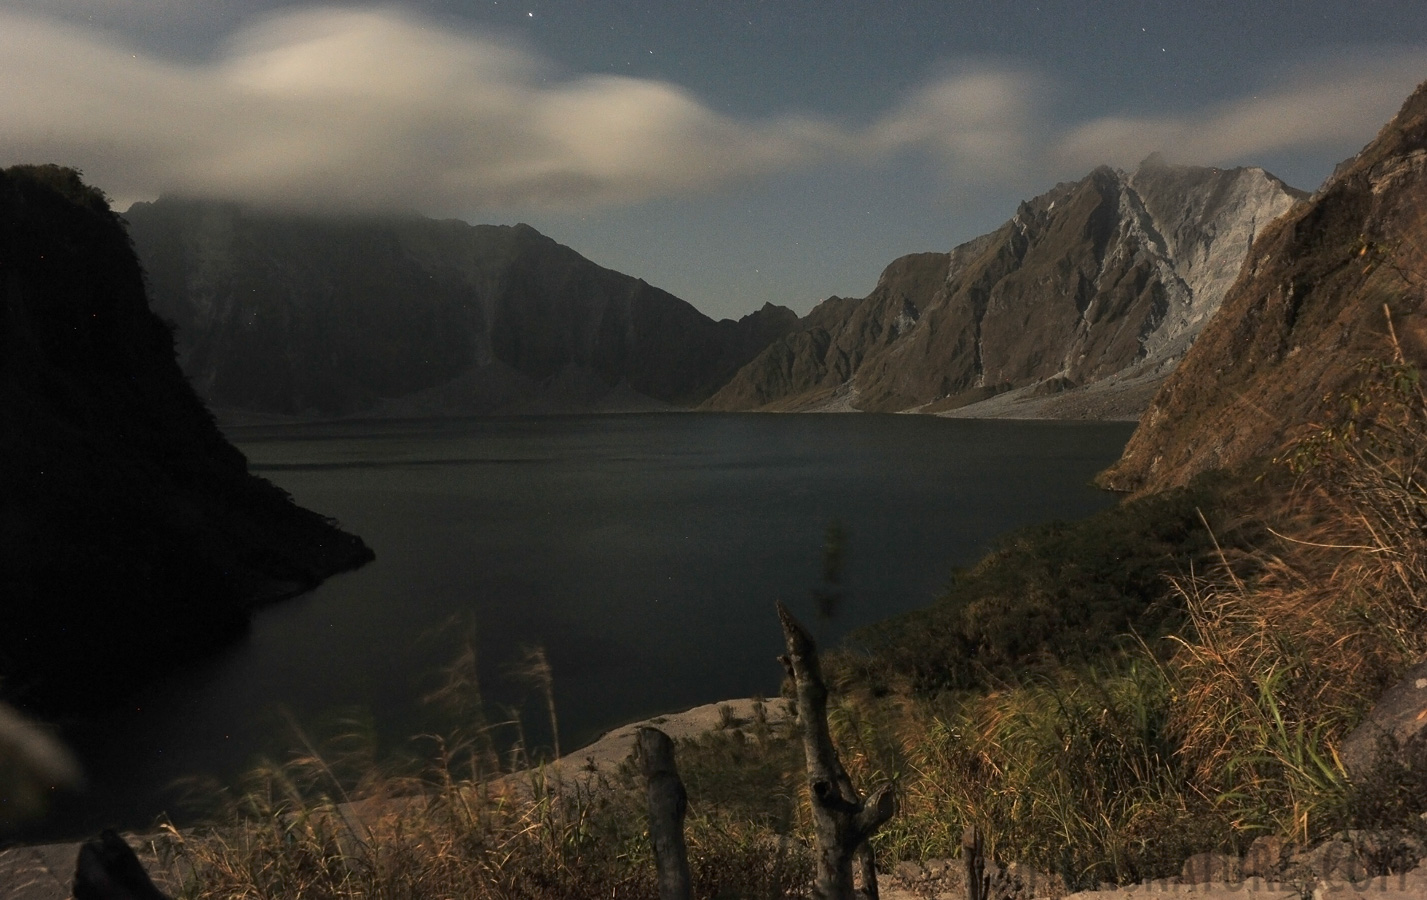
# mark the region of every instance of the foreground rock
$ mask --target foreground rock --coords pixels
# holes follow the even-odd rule
[[[706,404],[712,409],[909,411],[1033,417],[1134,418],[1217,309],[1257,233],[1304,196],[1260,169],[1210,169],[1167,165],[1152,156],[1132,176],[1106,167],[1024,203],[1007,224],[950,252],[904,256],[886,268],[874,292],[864,299],[830,298],[811,312],[793,333],[773,343]],[[1095,393],[1085,398],[1073,396],[1092,387]]]
[[[1352,780],[1362,782],[1377,772],[1386,775],[1385,769],[1420,769],[1427,756],[1427,662],[1421,662],[1408,671],[1407,675],[1381,696],[1364,719],[1341,743],[1337,750],[1345,771]]]
[[[676,742],[695,738],[710,732],[750,728],[760,719],[769,726],[781,725],[792,717],[788,701],[743,698],[702,705],[680,712],[656,716],[613,729],[591,744],[531,771],[513,773],[501,779],[506,786],[525,787],[533,773],[551,783],[586,789],[603,785],[608,786],[628,763],[634,751],[639,729],[645,727],[657,728]]]

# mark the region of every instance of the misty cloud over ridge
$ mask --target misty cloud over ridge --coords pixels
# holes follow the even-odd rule
[[[1398,109],[1414,87],[1427,77],[1427,50],[1398,48],[1387,52],[1347,54],[1346,58],[1307,68],[1276,88],[1256,92],[1188,114],[1153,116],[1107,116],[1068,129],[1058,144],[1057,157],[1062,166],[1083,167],[1106,163],[1128,168],[1153,151],[1169,151],[1174,161],[1206,165],[1250,164],[1274,153],[1332,146],[1355,140],[1365,144]]]
[[[727,179],[774,170],[814,155],[830,136],[811,121],[737,122],[718,115],[670,83],[612,77],[556,78],[529,53],[469,34],[452,33],[395,12],[319,9],[271,15],[234,36],[214,59],[198,65],[169,62],[109,43],[104,36],[37,18],[0,13],[0,75],[9,88],[0,99],[0,154],[14,160],[48,160],[77,165],[113,195],[143,197],[169,191],[285,205],[315,202],[354,208],[408,207],[449,210],[515,203],[545,205],[637,201],[651,196],[700,189]]]
[[[1314,145],[1344,134],[1371,135],[1423,73],[1427,55],[1404,51],[1347,77],[1340,70],[1299,81],[1291,90],[1242,99],[1187,116],[1107,117],[1086,123],[1049,124],[1054,85],[1031,71],[981,63],[933,80],[870,123],[847,123],[799,113],[748,121],[719,113],[676,84],[661,80],[562,73],[526,48],[394,10],[321,7],[268,13],[229,36],[216,52],[198,62],[168,59],[123,44],[111,34],[0,8],[0,164],[39,160],[77,166],[121,203],[169,192],[277,205],[365,209],[403,208],[450,216],[506,207],[575,209],[707,192],[730,183],[846,161],[874,165],[906,152],[932,154],[949,183],[1021,182],[1028,178],[1075,177],[1101,161],[1129,166],[1153,149],[1170,149],[1177,161],[1220,165],[1263,151]]]

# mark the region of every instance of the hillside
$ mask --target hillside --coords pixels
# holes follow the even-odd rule
[[[46,709],[92,704],[240,633],[255,606],[310,588],[333,573],[361,565],[373,556],[365,545],[321,516],[295,506],[283,491],[247,473],[246,459],[220,433],[175,363],[171,332],[148,308],[140,268],[120,222],[100,192],[83,184],[75,171],[51,166],[19,166],[0,172],[0,495],[0,679],[5,697]]]
[[[475,414],[665,408],[700,403],[797,319],[791,311],[769,305],[737,322],[710,320],[687,303],[638,279],[600,267],[527,226],[479,226],[407,216],[349,218],[265,213],[224,204],[162,200],[134,205],[125,215],[137,251],[147,271],[154,310],[176,324],[180,363],[203,398],[216,408],[303,416]]]
[[[1131,418],[1145,405],[1155,384],[1175,365],[1217,307],[1257,232],[1302,196],[1260,169],[1221,170],[1167,165],[1152,156],[1131,176],[1102,166],[1079,182],[1062,184],[1025,204],[1000,228],[950,251],[904,257],[889,265],[871,295],[858,301],[832,297],[801,321],[797,330],[768,348],[707,403],[710,409],[815,409],[838,403],[862,410],[1017,415],[1077,415],[1062,395],[1095,387],[1101,407],[1096,418]]]
[[[1278,449],[1287,434],[1333,413],[1323,405],[1325,396],[1341,394],[1354,380],[1365,357],[1392,358],[1385,307],[1389,309],[1406,361],[1420,369],[1427,360],[1427,312],[1423,290],[1427,275],[1427,91],[1424,84],[1407,101],[1398,114],[1355,158],[1343,165],[1307,203],[1268,228],[1255,243],[1244,270],[1182,366],[1160,387],[1119,462],[1101,477],[1104,485],[1117,490],[1147,492],[1185,483],[1199,471],[1235,465]]]

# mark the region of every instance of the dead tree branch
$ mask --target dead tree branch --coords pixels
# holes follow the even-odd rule
[[[890,784],[879,787],[866,801],[858,794],[840,761],[831,738],[827,720],[828,691],[822,677],[814,640],[781,602],[777,607],[788,653],[780,658],[795,684],[798,717],[803,740],[818,850],[814,896],[822,900],[851,900],[854,896],[853,860],[856,855],[863,882],[863,895],[873,900],[878,896],[875,862],[868,840],[895,812],[895,800]]]

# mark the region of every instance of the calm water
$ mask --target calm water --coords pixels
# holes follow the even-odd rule
[[[1114,499],[1087,486],[1092,475],[1115,459],[1132,429],[1128,424],[963,421],[906,416],[634,415],[314,425],[236,429],[231,433],[257,472],[368,540],[377,562],[259,615],[248,638],[215,660],[182,672],[96,720],[68,724],[67,735],[87,763],[92,788],[83,800],[65,804],[31,837],[91,831],[108,824],[143,825],[163,809],[180,816],[170,782],[199,773],[228,783],[259,754],[280,754],[292,743],[287,719],[307,724],[357,711],[388,737],[442,727],[420,700],[457,651],[458,619],[475,625],[483,692],[493,715],[520,711],[533,744],[551,744],[534,692],[511,672],[526,647],[543,646],[554,674],[562,743],[567,752],[622,721],[729,697],[776,693],[780,676],[774,600],[784,600],[827,642],[857,626],[930,602],[952,566],[973,562],[996,535],[1029,522],[1085,516]],[[832,621],[818,622],[809,593],[820,577],[823,531],[835,519],[847,532],[846,600]]]

